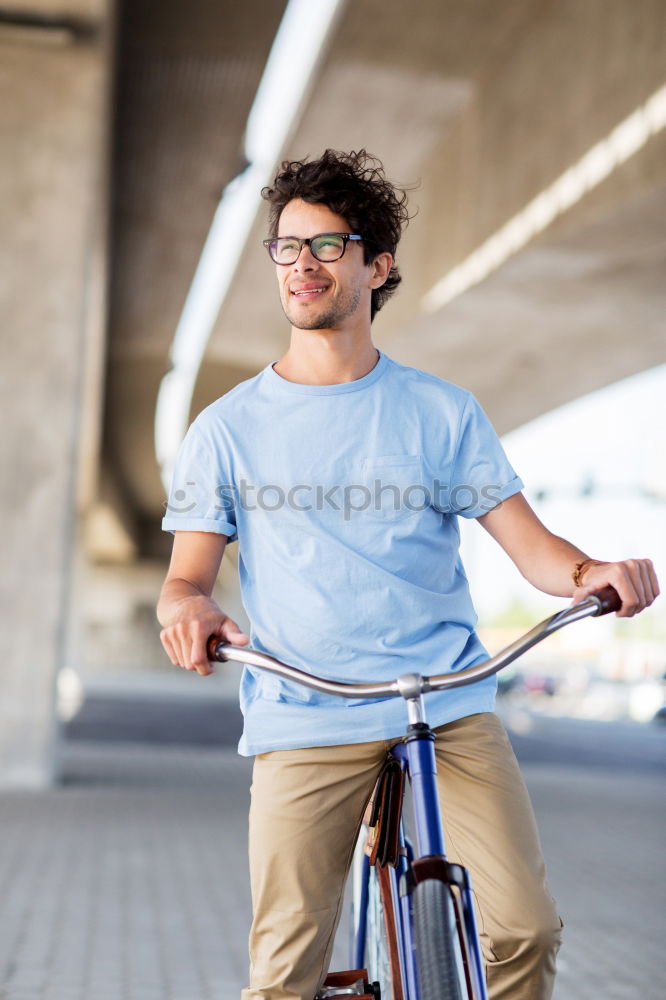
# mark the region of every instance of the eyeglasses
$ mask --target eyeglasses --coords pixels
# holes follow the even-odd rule
[[[344,233],[324,233],[308,238],[289,237],[269,238],[262,241],[272,259],[276,264],[285,265],[291,265],[297,261],[304,246],[308,246],[313,257],[320,262],[329,263],[340,259],[344,254],[349,240],[358,241],[362,240],[362,236]]]

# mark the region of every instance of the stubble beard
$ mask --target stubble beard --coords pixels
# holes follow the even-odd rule
[[[361,288],[356,288],[346,293],[337,301],[330,303],[326,309],[318,313],[313,312],[309,317],[299,315],[293,310],[283,304],[283,310],[287,318],[294,328],[304,330],[331,329],[339,326],[342,322],[356,311],[359,305],[361,297]]]

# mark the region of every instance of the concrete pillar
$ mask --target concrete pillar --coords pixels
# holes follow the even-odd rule
[[[88,470],[95,447],[104,321],[110,56],[109,0],[85,3],[85,22],[76,3],[64,4],[62,31],[51,25],[37,29],[29,21],[18,31],[0,22],[0,143],[6,168],[0,179],[0,275],[2,358],[0,381],[4,418],[0,444],[0,514],[3,536],[0,594],[0,786],[40,787],[52,783],[57,775],[57,728],[54,718],[55,681],[64,657],[71,611],[68,602],[75,555],[77,508],[85,501],[82,446],[87,449]]]

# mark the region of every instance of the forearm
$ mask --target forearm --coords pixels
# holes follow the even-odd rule
[[[614,562],[593,559],[576,546],[551,532],[543,525],[522,495],[517,494],[480,518],[480,522],[507,553],[524,577],[535,587],[554,596],[571,597],[578,601],[608,585],[613,586],[621,598],[622,606],[618,613],[621,618],[632,616],[651,604],[659,593],[658,581],[650,559],[630,559]]]
[[[479,521],[507,553],[524,577],[536,588],[554,596],[569,597],[575,591],[574,574],[579,563],[591,559],[589,555],[572,543],[548,530],[542,523],[521,495],[516,495],[483,517]]]
[[[212,672],[208,662],[206,644],[210,636],[217,636],[233,644],[248,643],[248,638],[231,618],[225,614],[211,596],[219,568],[226,541],[225,537],[206,533],[178,532],[175,538],[171,564],[158,601],[157,616],[162,627],[161,640],[173,663],[204,675]]]
[[[567,540],[548,531],[534,539],[530,545],[521,549],[516,564],[522,575],[536,588],[553,596],[568,597],[573,595],[575,588],[574,578],[578,567],[585,563],[581,568],[584,574],[588,566],[602,562],[592,559],[589,555]]]
[[[160,623],[164,628],[186,618],[221,614],[220,608],[211,598],[226,543],[226,537],[208,533],[186,532],[176,532],[171,562],[158,602],[156,612]]]

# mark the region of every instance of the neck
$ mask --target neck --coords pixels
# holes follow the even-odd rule
[[[289,381],[309,385],[332,385],[354,381],[368,374],[376,365],[379,355],[371,340],[369,329],[366,337],[361,339],[347,335],[342,331],[312,331],[292,328],[290,348],[274,366],[276,373]]]

